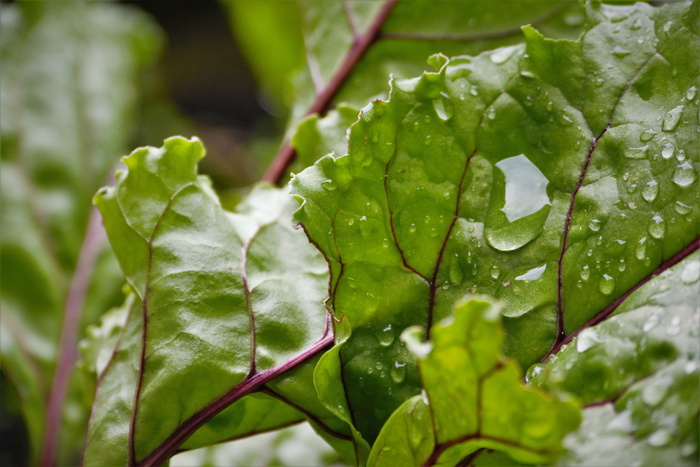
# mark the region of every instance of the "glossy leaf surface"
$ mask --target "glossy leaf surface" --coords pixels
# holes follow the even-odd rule
[[[223,211],[206,178],[198,177],[195,166],[205,151],[199,141],[171,137],[162,148],[141,148],[123,159],[127,169],[117,175],[117,186],[100,190],[96,198],[111,243],[135,296],[133,304],[110,364],[100,377],[85,457],[85,464],[105,463],[105,451],[111,464],[163,462],[200,426],[218,413],[224,423],[215,418],[191,439],[185,447],[196,447],[300,420],[293,410],[278,410],[282,403],[268,394],[240,399],[293,367],[300,366],[328,343],[326,315],[322,304],[327,292],[327,266],[322,257],[289,222],[290,201],[285,190],[261,187],[253,192],[234,214]],[[291,384],[286,390],[283,380],[269,391],[304,408],[310,388]]]
[[[539,391],[524,387],[521,371],[513,360],[504,360],[500,354],[504,335],[500,322],[500,307],[489,298],[477,296],[455,305],[454,317],[434,325],[430,342],[424,342],[420,336],[425,329],[412,328],[405,331],[402,337],[419,359],[419,370],[425,393],[408,400],[393,414],[380,433],[369,459],[368,465],[453,465],[478,449],[486,447],[506,452],[516,460],[533,463],[552,462],[565,435],[577,428],[580,422],[580,412],[576,403],[560,401]]]
[[[586,32],[575,41],[547,39],[533,28],[525,28],[526,44],[468,57],[434,56],[429,60],[435,71],[410,80],[393,80],[389,101],[376,100],[362,110],[359,121],[350,129],[348,155],[323,158],[292,180],[292,192],[303,203],[295,217],[331,262],[332,312],[348,321],[352,333],[320,362],[342,375],[343,384],[328,384],[328,394],[345,394],[344,409],[365,440],[371,443],[395,408],[421,391],[416,364],[397,336],[411,324],[427,327],[451,314],[452,305],[468,292],[488,293],[505,301],[506,353],[527,367],[553,352],[583,329],[606,319],[632,292],[697,249],[700,221],[698,181],[698,61],[697,1],[654,8],[648,5],[623,6],[589,5]],[[389,371],[394,368],[403,368],[394,380]]]
[[[425,70],[425,58],[437,51],[450,55],[473,54],[495,47],[523,42],[521,24],[534,24],[557,37],[573,37],[580,31],[583,19],[581,6],[573,2],[509,1],[495,14],[490,4],[484,2],[460,1],[418,1],[404,2],[393,0],[371,2],[351,0],[340,2],[328,2],[316,0],[299,0],[298,15],[278,9],[276,14],[266,11],[263,15],[248,14],[245,29],[260,40],[245,39],[244,44],[254,68],[267,68],[288,62],[291,57],[304,56],[303,64],[294,81],[297,92],[292,105],[287,137],[293,138],[301,118],[310,114],[324,114],[338,105],[347,104],[359,108],[372,98],[386,97],[386,84],[389,77],[411,77]],[[286,24],[298,22],[303,41],[291,34],[288,27],[279,28],[282,32],[278,39],[287,38],[284,48],[271,57],[260,52],[260,45],[271,41],[269,31],[251,25],[263,25],[268,20],[279,21],[281,16]],[[293,147],[285,143],[265,177],[269,182],[286,179],[297,145],[292,141]],[[276,74],[262,81],[278,88],[280,75]],[[282,52],[299,43],[303,44],[302,50]],[[232,2],[234,14],[243,11]]]
[[[700,458],[698,442],[700,411],[698,396],[700,377],[700,255],[696,252],[673,268],[666,271],[632,294],[607,321],[583,331],[545,365],[537,365],[530,370],[530,383],[547,390],[574,394],[589,406],[584,412],[584,423],[580,430],[565,441],[571,453],[560,461],[564,465],[587,465],[603,463],[639,463],[644,466],[665,463],[671,465],[696,465]]]
[[[19,395],[30,440],[30,462],[38,463],[47,430],[53,438],[48,461],[74,465],[79,459],[89,407],[83,402],[90,397],[72,375],[76,341],[85,326],[118,301],[123,280],[99,226],[97,213],[91,214],[90,199],[98,187],[107,180],[109,170],[131,143],[140,95],[136,85],[158,48],[160,36],[150,20],[135,11],[110,5],[76,2],[24,2],[1,5],[0,28],[1,77],[0,82],[1,181],[0,260],[2,264],[1,329],[2,371]],[[68,338],[60,349],[62,325]]]

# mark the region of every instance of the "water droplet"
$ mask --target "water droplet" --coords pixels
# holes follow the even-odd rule
[[[401,363],[396,361],[390,369],[390,376],[394,383],[399,384],[403,382],[405,378],[406,374],[406,363]]]
[[[375,363],[375,367],[376,369],[381,371],[382,370],[384,366],[383,363],[378,361],[378,362]]]
[[[615,282],[614,278],[604,273],[599,282],[599,290],[602,294],[606,295],[610,295],[614,291],[615,287]]]
[[[582,280],[586,281],[589,279],[590,275],[590,269],[588,265],[585,265],[582,269],[580,275],[580,276]]]
[[[686,157],[685,156],[685,151],[681,149],[679,149],[676,154],[676,159],[680,162],[684,161]]]
[[[530,367],[526,373],[526,381],[530,381],[531,379],[535,377],[543,371],[545,367],[543,364],[535,364]]]
[[[659,314],[653,313],[647,319],[643,325],[642,329],[644,333],[648,332],[657,327],[660,322],[660,319],[658,315]]]
[[[680,201],[676,201],[674,205],[674,210],[679,214],[684,215],[690,212],[692,208],[688,205],[687,205]]]
[[[630,27],[631,30],[634,31],[639,30],[641,27],[641,22],[639,18],[637,18]]]
[[[668,142],[669,143],[665,143],[662,147],[661,154],[664,159],[669,159],[674,155],[675,151],[675,149],[672,143]]]
[[[689,101],[693,101],[695,98],[697,94],[698,89],[694,86],[693,86],[689,88],[686,93],[686,99]]]
[[[621,272],[625,271],[626,267],[626,264],[624,259],[620,259],[619,263],[618,264],[618,270]]]
[[[635,250],[635,257],[639,260],[644,260],[646,257],[646,241],[647,241],[646,237],[642,237],[639,241]]]
[[[697,178],[697,173],[694,168],[689,161],[685,161],[677,166],[674,171],[672,178],[673,182],[677,185],[684,187],[689,185],[693,183]]]
[[[490,54],[490,58],[493,63],[497,64],[501,64],[507,61],[513,54],[518,47],[512,46],[510,47],[506,47],[497,49]]]
[[[647,202],[651,202],[655,200],[658,194],[659,188],[658,184],[656,180],[652,180],[643,187],[642,192],[642,196]]]
[[[529,71],[525,70],[520,72],[520,75],[524,77],[524,78],[531,79],[535,78],[536,76],[535,74]]]
[[[601,226],[601,221],[597,219],[594,219],[590,220],[588,225],[590,230],[594,232],[598,232],[600,230]]]
[[[619,58],[623,58],[629,56],[631,53],[631,51],[624,49],[619,46],[617,46],[612,50],[611,54],[616,57]]]
[[[567,115],[566,114],[562,114],[560,118],[560,122],[559,123],[563,126],[567,127],[572,125],[573,124],[573,120]]]
[[[474,85],[472,85],[469,92],[473,96],[477,96],[478,94],[478,87]]]
[[[690,442],[683,444],[680,449],[681,455],[686,458],[690,457],[695,453],[697,448],[695,444],[693,442]]]
[[[496,166],[502,173],[503,177],[496,175],[495,179],[496,198],[499,202],[492,203],[488,213],[484,229],[487,241],[493,247],[501,251],[510,251],[520,248],[538,237],[542,232],[551,204],[547,191],[549,181],[544,175],[524,154],[499,161]],[[500,201],[504,203],[499,210]]]
[[[663,119],[662,130],[668,132],[674,131],[678,125],[683,111],[684,105],[680,105],[667,112]]]
[[[671,30],[673,23],[672,21],[669,21],[664,24],[663,29],[664,32],[668,32]]]
[[[444,121],[448,121],[452,117],[453,113],[453,106],[448,95],[442,92],[440,97],[433,100],[433,106],[436,113],[440,119]]]
[[[487,117],[491,120],[495,119],[496,113],[496,111],[494,107],[491,107],[487,112]]]
[[[667,428],[661,428],[649,436],[647,440],[648,444],[655,447],[666,446],[671,440],[671,434]]]
[[[336,189],[336,187],[332,180],[329,179],[322,182],[321,181],[321,185],[325,190],[329,191],[332,191]]]
[[[529,270],[523,274],[519,276],[515,277],[515,280],[522,281],[531,281],[539,279],[544,273],[546,269],[546,264],[542,265]]]
[[[395,338],[394,333],[392,330],[392,326],[389,325],[383,329],[378,335],[378,339],[381,346],[388,347],[393,343]]]
[[[416,226],[413,222],[408,229],[409,233],[415,233],[416,231]]]
[[[686,284],[692,284],[700,279],[700,261],[694,260],[687,263],[681,273],[681,280]]]
[[[576,350],[581,353],[586,351],[597,344],[601,342],[600,338],[597,333],[593,328],[585,328],[578,336],[576,342]]]
[[[490,273],[491,277],[494,279],[498,279],[498,278],[500,275],[500,270],[498,266],[495,265],[491,268]]]
[[[656,131],[651,129],[647,129],[641,133],[639,138],[641,142],[647,142],[653,139],[654,137],[657,133]]]
[[[661,239],[665,236],[666,228],[666,223],[660,215],[656,214],[651,220],[649,224],[647,229],[649,233],[652,237],[657,239]]]
[[[643,159],[647,158],[648,148],[648,144],[640,147],[632,147],[628,148],[625,152],[625,157],[631,159]]]

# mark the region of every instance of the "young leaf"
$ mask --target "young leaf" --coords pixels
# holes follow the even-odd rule
[[[322,256],[309,245],[302,232],[294,231],[288,221],[291,206],[286,191],[259,186],[234,214],[222,210],[206,179],[196,175],[196,165],[205,150],[199,141],[171,137],[162,148],[140,148],[124,159],[127,170],[118,174],[116,187],[102,189],[94,199],[102,214],[112,246],[136,297],[111,363],[100,378],[84,460],[85,464],[106,463],[105,452],[109,452],[109,462],[151,465],[165,461],[195,431],[233,403],[240,400],[229,420],[241,421],[261,414],[280,399],[302,409],[310,398],[308,386],[278,383],[275,387],[263,388],[266,383],[303,363],[325,348],[332,338],[323,304],[327,291],[327,266]],[[235,425],[220,433],[198,435],[207,442],[220,441],[241,434]],[[273,414],[270,426],[290,424],[289,410]],[[275,400],[265,396],[241,401],[242,397],[262,388]],[[190,447],[200,446],[194,438]]]
[[[73,377],[75,348],[83,326],[95,322],[100,314],[118,301],[122,278],[102,234],[97,213],[90,210],[90,198],[107,176],[116,159],[130,145],[139,96],[137,84],[158,48],[160,36],[147,17],[124,7],[86,2],[19,2],[1,5],[0,50],[2,61],[0,86],[1,176],[0,262],[2,266],[1,331],[2,371],[19,395],[30,441],[29,463],[36,464],[42,455],[44,463],[76,464],[83,443],[89,405],[84,403],[79,381]]]
[[[373,442],[382,424],[401,403],[421,391],[416,365],[397,337],[407,326],[422,325],[430,332],[431,324],[451,315],[452,305],[467,292],[486,293],[505,300],[506,352],[526,367],[555,351],[582,329],[606,319],[632,292],[700,247],[697,179],[698,113],[697,85],[699,45],[696,2],[653,7],[643,4],[620,7],[591,4],[588,8],[589,21],[583,35],[575,41],[547,39],[532,28],[525,28],[526,45],[500,49],[473,57],[431,57],[435,71],[410,80],[393,80],[389,102],[377,100],[363,109],[357,123],[350,129],[348,156],[325,157],[291,181],[292,192],[303,204],[294,217],[331,262],[332,311],[351,325],[351,335],[337,345],[335,362],[321,360],[321,364],[339,367],[343,379],[326,390],[345,395],[346,408],[355,427],[368,442]],[[398,379],[389,378],[388,370],[398,365],[406,370]]]
[[[380,432],[369,459],[368,465],[453,465],[480,448],[486,447],[503,451],[516,460],[533,463],[552,462],[565,435],[577,428],[580,422],[580,413],[576,403],[559,401],[536,390],[523,387],[521,371],[513,360],[505,361],[500,354],[504,334],[500,322],[500,306],[486,297],[474,297],[456,305],[453,318],[434,325],[429,343],[423,342],[414,333],[422,334],[423,329],[407,329],[402,337],[419,359],[419,369],[426,396],[417,396],[405,402],[391,417]]]

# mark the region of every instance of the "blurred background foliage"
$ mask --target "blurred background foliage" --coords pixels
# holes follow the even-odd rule
[[[89,371],[70,371],[78,356],[72,345],[60,351],[62,327],[73,316],[76,336],[67,335],[69,343],[82,338],[88,325],[95,323],[103,312],[121,302],[123,279],[91,206],[92,194],[109,182],[120,157],[140,145],[160,146],[166,136],[200,136],[208,150],[199,170],[211,177],[226,206],[233,207],[251,184],[260,179],[285,138],[290,138],[323,84],[331,79],[357,31],[367,27],[383,3],[378,1],[348,2],[359,24],[347,24],[340,2],[301,0],[185,0],[174,2],[145,0],[116,2],[78,1],[3,1],[0,10],[0,158],[1,166],[0,261],[1,278],[0,314],[0,465],[24,465],[40,463],[48,418],[47,408],[56,374],[70,374],[57,443],[58,464],[78,464],[95,383]],[[370,98],[387,96],[389,76],[412,77],[429,68],[425,59],[437,51],[476,54],[480,51],[521,41],[519,25],[534,21],[549,35],[573,37],[584,20],[579,2],[527,0],[509,3],[509,8],[492,9],[491,2],[439,2],[440,16],[430,15],[437,2],[415,0],[398,4],[384,28],[386,35],[366,56],[326,108],[338,108],[327,117],[350,124]],[[249,449],[259,457],[245,457],[240,450],[235,458],[245,463],[298,463],[294,447],[319,441],[310,429],[303,427],[268,436]],[[292,169],[298,171],[335,146],[342,150],[344,134],[323,135],[324,125],[312,116],[299,131],[318,133],[318,144],[297,148],[300,160]],[[225,451],[190,453],[172,465],[235,463]],[[334,464],[339,457],[314,444],[318,463]],[[317,62],[319,77],[307,65],[307,49]],[[69,371],[56,371],[63,361]],[[424,35],[417,42],[411,34]]]

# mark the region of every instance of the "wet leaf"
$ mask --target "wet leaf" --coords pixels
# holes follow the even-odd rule
[[[490,448],[505,452],[516,461],[534,463],[551,462],[561,447],[561,441],[566,434],[576,429],[581,421],[578,405],[570,401],[560,401],[539,391],[524,387],[521,371],[513,360],[503,360],[500,351],[504,335],[500,322],[500,307],[489,298],[476,296],[455,305],[454,316],[434,326],[429,344],[413,336],[414,329],[407,330],[402,337],[419,358],[419,370],[425,393],[406,401],[391,417],[382,429],[370,455],[368,465],[452,465],[481,448]],[[423,354],[425,345],[430,348]]]
[[[609,317],[627,298],[655,275],[670,270],[699,247],[700,195],[694,175],[700,169],[697,108],[698,62],[692,59],[699,51],[696,2],[653,7],[589,4],[586,32],[576,40],[550,40],[531,27],[524,28],[527,43],[475,56],[430,57],[435,70],[414,79],[393,79],[388,101],[376,100],[364,107],[349,133],[348,155],[327,156],[291,180],[292,192],[303,204],[294,216],[331,263],[332,310],[350,328],[319,364],[341,374],[343,382],[318,389],[340,398],[358,432],[371,446],[381,427],[399,405],[422,391],[415,360],[397,337],[409,326],[427,327],[451,315],[452,306],[467,293],[485,293],[504,300],[505,351],[525,368],[551,355],[574,336]],[[398,364],[406,371],[393,380],[388,371]]]

